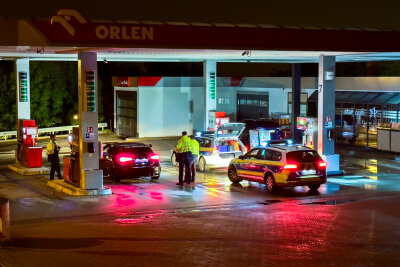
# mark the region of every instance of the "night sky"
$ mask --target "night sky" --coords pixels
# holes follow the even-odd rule
[[[214,0],[192,1],[185,0],[173,1],[131,1],[127,0],[121,1],[109,1],[102,3],[98,1],[83,1],[71,0],[65,4],[61,4],[56,1],[43,0],[41,1],[3,1],[0,11],[0,16],[48,18],[61,8],[73,8],[81,12],[85,17],[93,19],[120,19],[143,20],[181,21],[196,22],[214,22],[272,24],[282,26],[290,26],[294,25],[305,26],[362,27],[394,29],[400,30],[400,21],[397,16],[400,9],[400,1],[355,1],[343,0],[325,1],[321,0],[301,1],[271,1],[249,0],[245,1],[229,0]]]

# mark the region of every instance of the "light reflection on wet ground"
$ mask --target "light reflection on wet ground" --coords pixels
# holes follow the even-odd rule
[[[340,151],[342,166],[347,175],[328,178],[328,182],[320,187],[318,191],[314,192],[305,187],[282,188],[273,194],[268,193],[264,184],[253,182],[243,181],[239,184],[232,184],[228,178],[226,169],[213,170],[206,173],[198,172],[196,183],[190,185],[176,186],[178,170],[169,163],[164,163],[160,180],[153,180],[146,178],[123,180],[119,183],[115,183],[111,180],[104,179],[104,185],[111,187],[113,194],[109,196],[95,197],[84,197],[58,196],[42,182],[29,178],[22,179],[16,175],[12,175],[6,170],[0,170],[7,178],[2,185],[3,191],[11,195],[16,190],[5,190],[19,186],[18,196],[12,204],[19,207],[15,209],[14,218],[22,219],[31,215],[36,217],[45,216],[54,216],[107,213],[127,213],[150,210],[158,210],[188,208],[195,210],[199,207],[226,205],[249,205],[266,203],[266,200],[299,201],[307,199],[320,199],[328,197],[338,197],[375,194],[381,192],[400,191],[400,164],[395,155],[354,150],[350,149]],[[38,191],[37,186],[42,187]]]

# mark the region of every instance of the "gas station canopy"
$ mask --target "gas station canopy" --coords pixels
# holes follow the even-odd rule
[[[365,27],[283,26],[258,23],[220,23],[122,20],[89,20],[78,11],[71,9],[61,9],[53,15],[44,19],[20,19],[0,18],[0,60],[11,60],[24,57],[33,60],[49,60],[76,61],[78,52],[96,52],[100,61],[188,61],[192,62],[208,60],[228,62],[317,63],[319,55],[336,56],[336,62],[400,60],[400,32],[395,30],[381,29]]]
[[[241,55],[246,51],[242,50],[221,50],[199,49],[162,49],[140,48],[107,48],[85,47],[78,48],[74,47],[66,47],[20,46],[18,47],[10,46],[0,48],[0,60],[12,60],[18,58],[29,58],[34,61],[77,61],[77,53],[80,51],[97,52],[98,57],[98,61],[141,62],[201,62],[205,60],[214,60],[222,62],[283,63],[317,63],[319,55],[335,55],[337,62],[356,62],[375,61],[400,60],[400,52],[380,52],[376,53],[348,52],[307,51],[283,51],[251,50],[249,55]]]
[[[354,104],[377,105],[396,105],[400,104],[400,93],[388,92],[373,92],[351,91],[336,91],[335,96],[335,103],[338,104]],[[318,92],[316,91],[306,100],[309,102],[318,102]]]

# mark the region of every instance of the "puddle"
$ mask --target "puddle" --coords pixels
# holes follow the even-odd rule
[[[256,204],[251,204],[245,203],[247,204],[223,205],[215,205],[203,207],[195,207],[181,208],[169,210],[141,211],[129,213],[121,214],[123,216],[113,221],[120,224],[135,224],[145,222],[149,222],[157,216],[164,214],[173,214],[190,213],[194,213],[214,211],[223,211],[236,209],[247,208],[255,208],[259,206]],[[277,202],[282,202],[279,200],[271,200],[270,203]]]

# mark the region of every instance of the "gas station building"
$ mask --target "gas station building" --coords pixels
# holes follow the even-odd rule
[[[314,91],[318,91],[318,151],[328,163],[328,172],[339,173],[339,155],[335,154],[332,134],[335,115],[335,90],[363,90],[369,78],[344,82],[335,75],[335,62],[358,62],[392,60],[400,60],[400,31],[366,27],[281,26],[262,23],[239,23],[233,19],[224,23],[196,22],[185,19],[156,21],[142,20],[123,20],[116,17],[109,21],[90,19],[75,9],[61,9],[46,18],[20,19],[0,18],[0,60],[15,60],[17,71],[17,93],[18,119],[30,120],[29,60],[47,60],[76,61],[78,65],[79,115],[79,164],[82,189],[102,189],[102,173],[99,169],[97,65],[97,61],[203,62],[204,69],[203,78],[161,77],[130,77],[129,81],[117,81],[114,85],[115,128],[117,132],[139,137],[176,135],[183,130],[211,128],[214,122],[213,111],[225,111],[232,119],[241,117],[240,104],[256,102],[267,108],[262,111],[268,116],[275,112],[288,112],[290,102],[294,139],[298,141],[301,134],[294,125],[301,112],[301,94],[306,93],[309,97]],[[217,62],[249,62],[292,63],[292,78],[245,78],[238,80],[217,76]],[[319,67],[318,78],[301,78],[300,63],[316,63]],[[396,90],[399,83],[395,77],[379,84],[379,91]],[[126,114],[125,104],[131,107],[132,113]],[[121,103],[127,99],[134,99],[128,103]],[[124,113],[124,122],[118,116]]]

